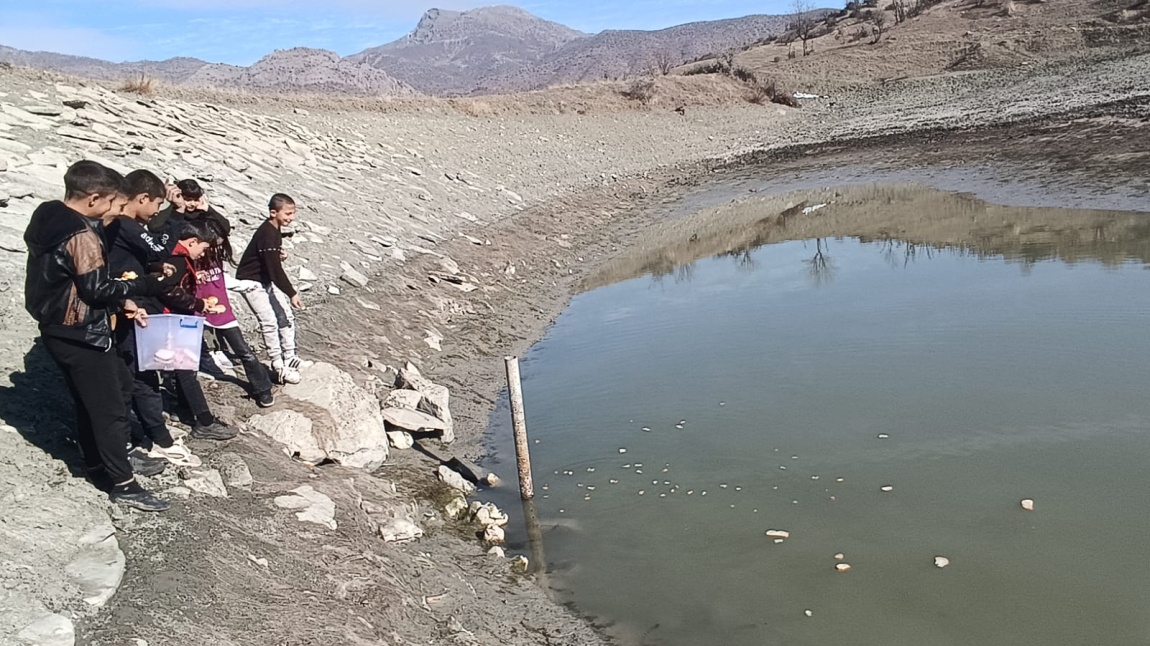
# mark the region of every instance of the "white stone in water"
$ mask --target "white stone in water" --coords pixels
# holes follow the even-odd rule
[[[846,556],[842,553],[838,553],[834,555],[835,560],[840,561],[844,560]]]
[[[770,529],[766,531],[766,536],[770,538],[781,539],[786,539],[790,537],[789,531],[781,530]]]
[[[880,487],[881,492],[889,492],[893,491],[893,486],[887,485]]]
[[[652,428],[644,426],[641,430],[646,432],[650,432]]]
[[[807,610],[804,610],[804,615],[807,617],[812,617],[813,615],[813,611],[809,609],[805,609]]]
[[[625,454],[627,451],[627,449],[625,448],[619,448],[619,453],[621,454]]]
[[[776,544],[782,544],[784,541],[784,539],[780,539],[782,538],[778,539],[774,539],[773,543],[774,542]]]
[[[891,436],[885,433],[881,433],[876,437],[879,439],[887,439]]]
[[[838,572],[846,572],[851,570],[850,564],[846,563],[837,563],[835,566],[835,570]]]
[[[840,483],[845,481],[845,478],[841,477],[837,477],[835,481]]]
[[[643,490],[639,490],[637,494],[641,496],[645,494],[645,491]]]
[[[725,489],[729,486],[725,483],[719,485],[721,489]]]
[[[936,556],[934,559],[934,563],[937,568],[945,568],[950,564],[950,560],[946,557],[942,556]]]
[[[619,480],[615,479],[610,479],[609,482],[611,484],[618,484],[619,482]]]
[[[1034,499],[1023,499],[1020,504],[1023,509],[1029,511],[1033,511],[1035,506]]]

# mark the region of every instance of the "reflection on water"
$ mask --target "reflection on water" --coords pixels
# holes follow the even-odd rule
[[[1111,266],[1130,260],[1150,261],[1150,224],[1144,216],[1129,212],[1010,207],[989,204],[968,195],[944,192],[917,185],[871,185],[742,200],[668,223],[622,257],[608,263],[586,281],[585,288],[590,289],[644,275],[689,280],[693,263],[709,257],[731,258],[742,269],[753,269],[753,252],[763,246],[786,241],[848,237],[885,243],[893,263],[901,254],[903,263],[942,249],[959,249],[980,258],[998,257],[1025,267],[1054,258],[1067,262],[1098,261]],[[810,265],[812,277],[824,283],[835,271],[817,244]]]
[[[997,208],[967,197],[907,187],[869,187],[735,204],[670,225],[635,253],[615,260],[581,294],[522,363],[543,541],[535,545],[553,593],[602,623],[623,642],[675,646],[848,644],[883,646],[1138,644],[1150,642],[1150,542],[1145,541],[1150,490],[1144,474],[1150,461],[1150,304],[1147,214]],[[506,409],[493,415],[496,470],[515,473]],[[531,555],[522,521],[513,524],[512,547]],[[763,534],[773,528],[791,532],[779,545]],[[500,506],[519,507],[511,486]],[[1033,513],[1018,506],[1023,497],[1037,501]],[[836,553],[853,567],[836,573]],[[939,555],[951,559],[946,570],[933,566]]]

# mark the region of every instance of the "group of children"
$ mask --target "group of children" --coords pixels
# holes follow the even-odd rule
[[[115,501],[148,511],[163,511],[171,505],[142,487],[134,475],[157,475],[170,463],[197,467],[200,461],[166,425],[163,390],[174,393],[192,414],[191,437],[227,441],[239,431],[213,416],[195,370],[140,371],[135,340],[136,327],[146,327],[149,314],[203,315],[206,329],[241,362],[257,406],[274,405],[273,382],[298,383],[304,363],[296,352],[294,310],[304,306],[283,268],[282,228],[295,220],[295,202],[284,193],[271,196],[268,219],[259,227],[237,263],[230,242],[231,225],[225,217],[207,204],[202,187],[192,178],[167,185],[154,173],[140,169],[124,175],[87,159],[72,165],[65,174],[65,200],[46,202],[36,209],[24,234],[29,251],[25,292],[26,308],[38,323],[43,345],[62,372],[76,408],[76,432],[89,479]],[[229,290],[241,294],[257,318],[272,367],[270,376],[246,341],[229,299]],[[236,267],[234,279],[227,271],[228,264]]]

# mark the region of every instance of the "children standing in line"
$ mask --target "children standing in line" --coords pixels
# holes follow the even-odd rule
[[[264,342],[277,380],[284,383],[300,383],[299,369],[305,365],[296,352],[296,334],[293,308],[302,310],[303,304],[282,266],[282,261],[286,256],[282,244],[282,228],[293,223],[296,213],[295,201],[285,194],[277,193],[269,201],[269,217],[257,230],[243,254],[236,271],[237,280],[244,281],[239,290],[258,319]]]
[[[146,325],[146,314],[127,298],[156,295],[169,285],[160,275],[141,274],[136,279],[114,280],[109,274],[102,219],[107,216],[122,189],[123,176],[95,162],[86,160],[75,163],[64,173],[65,200],[42,203],[34,213],[23,236],[29,250],[25,290],[25,308],[38,323],[43,344],[64,375],[65,381],[75,404],[77,438],[91,480],[107,492],[113,501],[147,511],[164,511],[171,505],[142,487],[135,478],[127,449],[130,429],[128,408],[133,380],[130,372],[113,350],[114,312],[122,311],[127,318]],[[133,325],[128,319],[121,325]]]
[[[159,298],[167,311],[179,314],[217,315],[225,312],[225,306],[220,304],[218,297],[212,296],[201,297],[198,293],[197,277],[194,263],[201,258],[219,238],[206,222],[184,222],[172,255],[166,262],[173,267],[176,286]],[[194,417],[191,434],[195,439],[226,440],[238,435],[238,430],[218,420],[212,413],[197,378],[197,370],[175,370],[174,374],[179,389],[189,406]]]

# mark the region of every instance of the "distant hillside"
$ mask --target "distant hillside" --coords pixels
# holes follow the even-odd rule
[[[192,58],[176,58],[160,61],[116,63],[95,59],[44,52],[28,52],[0,46],[0,61],[35,68],[53,70],[88,78],[111,80],[129,79],[140,75],[174,84],[264,92],[299,91],[381,96],[398,96],[415,94],[410,87],[377,68],[340,58],[335,52],[316,49],[298,48],[273,52],[250,67],[211,63]]]
[[[573,41],[534,64],[480,78],[475,89],[482,92],[500,92],[538,89],[552,85],[614,79],[656,72],[662,64],[673,66],[713,53],[744,46],[781,35],[791,20],[789,16],[754,15],[735,19],[690,23],[656,31],[606,31],[594,36]]]
[[[264,92],[300,91],[392,96],[418,92],[441,95],[460,95],[502,93],[544,88],[552,85],[614,79],[653,73],[712,53],[746,46],[782,35],[791,19],[786,16],[753,15],[741,18],[692,23],[655,31],[606,31],[592,36],[538,17],[515,6],[491,6],[462,12],[433,9],[425,14],[411,33],[396,41],[343,58],[326,50],[298,48],[274,52],[248,68],[189,58],[119,63],[46,52],[28,52],[0,46],[0,62],[53,70],[95,79],[120,80],[142,75],[173,84]]]
[[[587,38],[587,34],[544,20],[516,7],[496,6],[462,12],[433,9],[426,13],[413,31],[402,39],[349,56],[348,60],[367,64],[384,70],[423,93],[453,95],[472,93],[481,78],[505,74],[534,64],[571,42]]]

